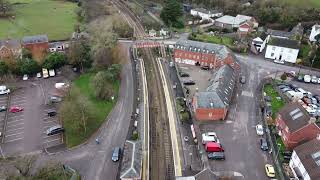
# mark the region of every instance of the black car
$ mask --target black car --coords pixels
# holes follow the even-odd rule
[[[261,138],[260,141],[260,147],[263,151],[267,151],[268,149],[268,145],[267,141],[263,138]]]
[[[7,109],[7,107],[5,106],[1,106],[0,108],[0,112],[5,112]]]
[[[189,77],[191,76],[187,73],[181,72],[180,75],[180,77]]]
[[[188,81],[184,81],[183,84],[186,85],[195,85],[195,82],[191,80],[186,80]]]
[[[225,156],[224,152],[210,152],[212,153],[208,153],[208,155],[207,155],[209,159],[218,160],[225,160]]]
[[[292,151],[284,151],[282,154],[285,156],[291,156],[292,155]]]
[[[202,66],[201,69],[205,70],[209,70],[211,68],[208,66]]]
[[[293,84],[289,84],[289,87],[294,90],[295,90],[300,87],[296,86],[298,85]]]
[[[48,114],[49,117],[52,117],[56,115],[57,114],[56,110],[48,110],[47,114]]]
[[[114,162],[119,161],[121,154],[121,148],[120,147],[116,147],[113,149],[112,156],[112,161]]]

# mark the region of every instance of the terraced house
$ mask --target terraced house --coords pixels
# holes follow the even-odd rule
[[[181,63],[193,65],[209,66],[211,68],[218,68],[226,64],[229,64],[232,68],[236,69],[240,69],[240,66],[236,59],[236,58],[232,52],[225,46],[216,44],[206,43],[188,40],[179,40],[176,44],[174,48],[174,58],[177,63]]]

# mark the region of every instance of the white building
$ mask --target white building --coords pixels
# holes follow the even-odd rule
[[[315,36],[318,36],[316,35],[320,34],[320,25],[316,24],[313,26],[312,25],[312,29],[310,34],[309,39],[311,42],[315,42],[316,41]]]
[[[299,51],[299,41],[281,38],[279,38],[274,37],[270,39],[266,49],[265,58],[274,60],[274,62],[281,63],[288,62],[292,63],[296,63]]]
[[[156,37],[157,35],[157,34],[156,30],[152,29],[150,30],[149,31],[149,36],[152,37]]]
[[[320,140],[318,139],[314,139],[312,140],[307,142],[303,144],[296,147],[293,152],[292,156],[290,160],[289,165],[295,177],[295,179],[300,180],[316,180],[320,179]]]
[[[211,17],[212,18],[215,17],[219,17],[223,15],[222,13],[216,10],[207,10],[203,8],[194,8],[196,9],[191,9],[190,14],[193,16],[198,16],[202,18],[202,20],[208,20],[212,21]]]
[[[269,41],[270,35],[269,37],[266,33],[262,33],[259,37],[257,37],[252,40],[252,44],[256,49],[258,53],[261,53],[264,49]]]

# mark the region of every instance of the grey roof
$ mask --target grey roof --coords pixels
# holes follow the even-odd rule
[[[214,20],[217,22],[219,22],[225,24],[231,24],[231,25],[235,24],[235,17],[229,15],[225,15],[223,16]]]
[[[218,180],[218,178],[211,170],[206,168],[207,169],[202,170],[202,171],[195,175],[195,179],[198,180]]]
[[[295,40],[288,39],[282,38],[280,38],[272,37],[269,42],[269,46],[270,45],[276,46],[289,48],[294,49],[299,49],[299,45],[300,45],[299,41]]]
[[[125,143],[124,148],[122,164],[121,165],[120,178],[139,178],[141,177],[142,165],[142,148],[141,141],[135,141],[137,142],[129,141],[127,140]]]
[[[207,14],[213,14],[222,13],[220,11],[216,10],[208,10],[204,8],[196,8],[192,10],[200,12]]]
[[[309,124],[310,117],[308,113],[298,102],[296,102],[288,104],[279,111],[279,113],[281,116],[281,118],[285,123],[289,129],[290,132],[294,132],[299,129]]]
[[[32,44],[39,43],[48,42],[48,38],[47,35],[37,35],[33,36],[26,36],[22,39],[22,43],[25,44]]]
[[[222,108],[228,106],[229,106],[233,94],[233,90],[236,82],[236,74],[232,67],[229,66],[231,65],[225,65],[221,67],[212,75],[212,77],[209,82],[208,86],[205,92],[200,92],[196,94],[198,107],[203,108]]]
[[[264,32],[263,31],[259,37],[264,41],[268,36],[269,35]]]
[[[269,29],[267,30],[267,34],[268,34],[272,36],[274,36],[286,38],[291,38],[292,34],[291,32],[276,30]]]
[[[0,40],[0,49],[3,45],[4,46],[10,49],[20,49],[21,47],[20,42],[17,40],[13,39],[9,39],[7,40]]]
[[[301,162],[308,173],[311,179],[320,179],[320,140],[316,139],[311,140],[303,144],[298,146],[294,149],[298,156]]]
[[[205,53],[209,53],[216,54],[219,59],[224,59],[229,55],[227,54],[232,54],[229,49],[225,46],[216,44],[200,42],[196,41],[186,40],[180,40],[175,44],[175,48],[177,49],[181,49],[189,51]]]

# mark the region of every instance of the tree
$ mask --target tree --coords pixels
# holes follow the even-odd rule
[[[32,59],[23,59],[18,62],[18,68],[19,72],[17,73],[22,74],[34,74],[40,71],[41,68],[40,67],[37,62]]]
[[[13,11],[12,10],[12,6],[10,2],[6,0],[0,0],[0,17],[7,17],[9,12]]]
[[[178,28],[182,28],[184,25],[182,17],[183,13],[182,11],[182,7],[181,3],[176,0],[167,0],[161,12],[160,17],[167,26],[170,26]]]
[[[282,81],[284,81],[288,78],[287,77],[286,73],[283,73],[280,78],[281,78]]]
[[[75,66],[79,67],[82,72],[84,68],[88,68],[91,67],[92,62],[90,54],[90,46],[89,46],[87,41],[85,40],[80,40],[78,41],[74,41],[70,43],[69,49],[67,53],[67,57],[70,64]]]
[[[61,67],[66,64],[65,56],[64,54],[55,52],[56,53],[52,53],[48,55],[43,64],[43,67],[49,69],[57,69]]]
[[[22,58],[27,58],[31,59],[32,58],[32,54],[31,51],[25,48],[22,48]]]
[[[113,81],[110,79],[113,79],[113,75],[111,72],[105,71],[101,71],[97,73],[94,78],[93,78],[91,83],[94,90],[94,93],[97,98],[104,100],[109,100],[115,93],[112,84]]]
[[[120,37],[125,38],[129,38],[133,36],[133,30],[129,25],[124,19],[122,19],[122,17],[118,15],[114,15],[113,17],[112,15],[112,21],[114,33],[115,31],[119,36]],[[119,20],[120,18],[121,20]]]
[[[1,60],[0,63],[0,76],[6,75],[8,72],[8,66],[5,62]]]

